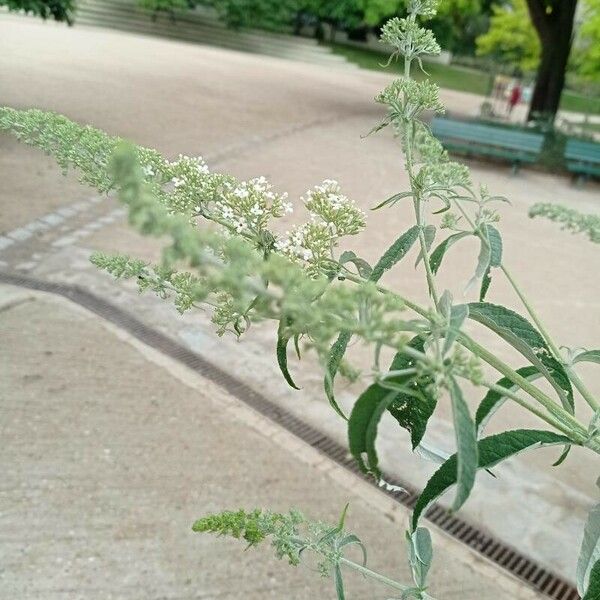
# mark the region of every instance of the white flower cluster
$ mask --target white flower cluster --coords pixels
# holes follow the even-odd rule
[[[171,188],[168,200],[170,207],[173,211],[195,215],[199,213],[207,198],[211,198],[215,190],[221,183],[224,177],[217,174],[211,174],[204,160],[200,157],[191,157],[180,154],[175,161],[166,163],[162,175]],[[156,175],[151,165],[146,165],[143,172],[148,179]]]
[[[273,191],[273,186],[262,176],[250,180],[237,183],[229,181],[224,183],[220,199],[213,204],[214,215],[231,227],[238,233],[251,233],[255,234],[265,230],[271,217],[279,218],[285,214],[293,212],[292,204],[287,199],[287,193],[278,194]]]
[[[334,180],[327,179],[313,189],[308,191],[302,199],[311,217],[310,222],[295,228],[291,231],[286,232],[287,238],[276,240],[275,249],[295,260],[302,260],[309,263],[308,270],[316,274],[332,257],[332,251],[340,237],[357,234],[365,228],[365,215],[354,203],[341,193],[340,185]]]
[[[336,180],[326,179],[312,190],[307,191],[303,201],[312,218],[321,220],[326,224],[333,235],[338,237],[357,234],[365,228],[365,214],[355,206],[354,202],[341,193],[341,188]]]

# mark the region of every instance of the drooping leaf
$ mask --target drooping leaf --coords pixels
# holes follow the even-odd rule
[[[361,550],[363,558],[363,566],[366,566],[367,562],[367,552],[366,548],[358,536],[354,534],[348,534],[342,538],[337,545],[338,549],[341,549],[346,546],[355,544],[358,545]]]
[[[419,231],[419,226],[415,225],[409,229],[396,240],[388,249],[379,260],[374,267],[369,280],[373,282],[379,281],[383,274],[399,262],[408,252],[418,237]]]
[[[353,263],[357,269],[358,273],[362,278],[367,279],[369,278],[372,272],[372,268],[367,261],[357,256],[354,252],[350,251],[344,251],[340,256],[339,263],[342,265],[348,262]]]
[[[430,266],[433,273],[437,273],[446,252],[450,247],[462,238],[472,235],[470,232],[459,232],[451,235],[439,244],[433,251],[430,256]]]
[[[582,600],[600,600],[600,560],[598,560],[593,566],[590,572],[589,581],[589,585],[584,596],[583,596]]]
[[[436,231],[436,227],[432,225],[428,225],[424,227],[423,232],[425,242],[425,246],[428,252],[429,251],[435,239]],[[423,258],[422,252],[420,251],[418,256],[415,262],[415,269],[420,262]]]
[[[526,450],[540,447],[571,443],[567,437],[543,430],[515,430],[504,432],[481,439],[478,443],[478,468],[492,468],[507,458],[518,454]],[[428,506],[438,498],[449,488],[457,482],[458,473],[457,464],[457,455],[453,454],[432,476],[420,496],[413,511],[412,522],[413,530],[417,527],[419,519]]]
[[[577,354],[573,360],[573,363],[584,362],[591,362],[600,364],[600,350],[591,350],[589,351],[585,351]]]
[[[484,278],[490,267],[491,249],[489,243],[484,235],[480,240],[480,249],[474,274],[469,281],[466,287],[467,290],[471,288],[477,281]]]
[[[478,437],[482,434],[484,429],[492,416],[502,405],[507,397],[494,390],[489,390],[484,397],[479,406],[476,412],[475,420]],[[539,370],[533,366],[527,366],[515,370],[520,375],[530,381],[542,376]],[[518,387],[509,379],[505,377],[496,382],[496,385],[505,388],[509,391],[514,392]]]
[[[358,398],[352,410],[348,423],[349,449],[363,471],[372,473],[377,477],[381,476],[378,467],[378,458],[375,446],[378,425],[382,415],[396,397],[397,392],[386,389],[378,384],[372,384]],[[364,460],[363,454],[367,454],[367,464]]]
[[[437,401],[430,388],[431,379],[427,377],[416,379],[411,389],[418,397],[399,391],[388,409],[390,413],[402,427],[410,433],[412,448],[415,449],[421,442],[426,430],[427,424],[436,407]],[[414,366],[414,358],[405,353],[398,352],[390,365],[390,371],[396,371],[406,369]],[[414,349],[423,352],[425,340],[422,336],[417,336],[410,341],[408,345]],[[398,384],[408,383],[409,377],[392,379]]]
[[[390,206],[403,199],[413,196],[413,191],[407,191],[399,193],[393,195],[372,208],[372,210],[377,210],[385,206]]]
[[[348,419],[339,406],[335,399],[334,390],[334,382],[335,378],[349,342],[352,336],[351,332],[347,331],[342,331],[330,349],[328,360],[325,371],[324,386],[326,395],[330,404],[339,415],[346,420]]]
[[[299,390],[300,388],[296,385],[291,376],[288,369],[287,358],[287,346],[291,337],[284,334],[284,328],[280,325],[278,331],[276,351],[277,361],[286,382],[294,389]]]
[[[457,449],[457,492],[452,508],[456,511],[462,506],[469,496],[474,485],[476,472],[478,465],[478,447],[475,426],[460,388],[453,378],[449,386],[452,405],[453,420]]]
[[[542,372],[557,392],[565,409],[574,412],[574,402],[572,386],[563,365],[553,357],[550,350],[540,333],[522,316],[508,308],[490,303],[481,302],[477,303],[469,303],[469,317],[492,330],[517,350]]]
[[[489,264],[483,275],[480,291],[479,301],[483,303],[491,282],[491,269],[497,267],[501,266],[502,260],[502,250],[503,248],[501,235],[497,229],[491,225],[485,225],[484,228],[485,235],[490,248],[490,253]]]
[[[583,539],[578,560],[576,573],[577,587],[580,595],[584,596],[586,590],[588,589],[591,571],[593,567],[600,559],[600,504],[596,504],[589,512],[584,531]]]

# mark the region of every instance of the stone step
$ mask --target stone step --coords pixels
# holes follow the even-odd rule
[[[141,34],[151,35],[221,47],[229,49],[267,55],[310,63],[351,69],[356,67],[340,56],[333,54],[330,49],[319,45],[316,41],[289,35],[253,30],[234,31],[227,28],[212,14],[206,11],[176,12],[173,20],[168,14],[160,13],[154,21],[151,12],[137,7],[132,0],[82,0],[78,6],[75,24],[104,27]]]

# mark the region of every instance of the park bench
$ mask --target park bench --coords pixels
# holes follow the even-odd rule
[[[576,175],[579,184],[584,183],[591,175],[600,176],[600,144],[598,143],[576,139],[568,139],[565,150],[565,160],[568,171]]]
[[[513,173],[517,172],[520,165],[524,163],[532,163],[536,162],[540,154],[544,140],[544,135],[537,133],[516,130],[511,128],[485,124],[465,122],[449,118],[434,118],[431,125],[432,133],[443,145],[446,149],[469,155],[479,155],[493,157],[507,160],[513,164]]]

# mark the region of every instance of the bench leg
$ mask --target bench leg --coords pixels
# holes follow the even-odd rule
[[[515,176],[518,174],[520,166],[520,164],[518,161],[514,161],[512,165],[512,175]]]

